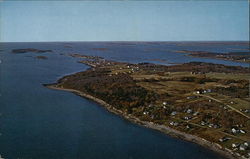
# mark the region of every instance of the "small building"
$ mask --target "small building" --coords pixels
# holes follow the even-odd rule
[[[189,120],[193,118],[189,116],[185,116],[184,119],[185,120]]]
[[[196,91],[197,94],[201,94],[201,92],[200,91]]]
[[[214,127],[214,123],[213,125],[212,123],[207,126],[211,128]]]
[[[247,133],[244,131],[245,130],[240,129],[239,132],[243,134]]]
[[[194,112],[193,115],[195,116],[199,115],[199,112]]]
[[[239,130],[235,128],[232,128],[231,131],[233,134],[239,133]]]
[[[237,148],[241,145],[238,143],[233,143],[232,146],[232,148]]]
[[[174,116],[178,113],[175,111],[174,111],[170,113],[172,114],[170,115]]]
[[[242,112],[249,113],[250,113],[250,109],[246,109]]]
[[[192,127],[189,125],[190,124],[186,125],[186,129],[190,129]]]
[[[203,121],[201,121],[201,125],[203,126],[207,125],[207,122]]]
[[[188,96],[187,99],[194,99],[198,96]]]
[[[193,112],[192,109],[187,109],[186,112],[187,113],[189,114]]]
[[[243,151],[247,150],[248,147],[246,145],[242,144],[240,144],[239,149],[239,150]]]
[[[178,126],[180,124],[177,122],[171,121],[169,124],[173,126]]]
[[[232,138],[226,137],[225,136],[219,139],[220,142],[224,142],[230,140]]]
[[[167,105],[167,102],[163,102],[162,104],[165,105]]]
[[[218,124],[213,124],[215,125],[212,127],[216,129],[222,127]]]
[[[250,146],[250,142],[244,142],[244,145],[248,147]]]

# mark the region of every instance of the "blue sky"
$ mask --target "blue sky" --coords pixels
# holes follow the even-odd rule
[[[127,1],[35,1],[0,1],[0,14],[1,18],[0,31],[0,42],[23,42],[46,41],[211,41],[216,40],[220,41],[241,40],[249,40],[249,28],[248,1],[244,0],[226,1],[223,0],[219,1]]]

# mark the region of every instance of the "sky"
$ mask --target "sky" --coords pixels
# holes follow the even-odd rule
[[[180,1],[128,1],[130,0],[122,1],[10,1],[0,0],[0,42],[31,42],[54,41],[239,41],[249,41],[249,5],[247,0],[236,0],[190,1],[186,0]]]

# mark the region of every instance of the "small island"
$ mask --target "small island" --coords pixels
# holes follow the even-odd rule
[[[241,158],[250,156],[250,131],[249,80],[250,72],[249,68],[237,66],[229,66],[218,64],[198,62],[193,62],[168,66],[149,63],[141,63],[135,64],[106,60],[101,57],[76,54],[71,54],[71,56],[85,59],[78,62],[91,66],[88,70],[63,77],[54,84],[45,84],[46,87],[54,89],[69,91],[84,97],[98,102],[111,112],[120,115],[133,122],[147,127],[155,129],[172,136],[196,143],[220,153],[229,158]]]
[[[49,58],[45,56],[36,56],[35,58],[45,60]]]
[[[234,61],[239,62],[250,63],[250,52],[237,52],[221,53],[212,52],[202,51],[195,51],[183,50],[179,50],[181,51],[176,51],[174,52],[181,53],[187,53],[187,56],[197,57],[204,58],[209,58],[218,59]]]
[[[101,51],[107,51],[109,49],[107,48],[92,48],[92,50]]]
[[[37,53],[41,53],[52,52],[52,50],[43,50],[31,48],[28,48],[24,49],[14,49],[13,48],[12,53],[30,53],[28,52]]]

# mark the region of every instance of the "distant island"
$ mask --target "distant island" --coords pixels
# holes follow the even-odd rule
[[[29,53],[27,52],[39,53],[52,52],[52,50],[43,50],[31,48],[27,48],[25,49],[14,49],[13,48],[12,53]]]
[[[109,49],[107,48],[92,48],[93,50],[102,51],[107,51]]]
[[[45,60],[49,58],[45,56],[36,56],[35,58]]]
[[[69,91],[81,96],[91,99],[101,104],[111,112],[120,115],[133,122],[151,128],[155,129],[170,135],[176,137],[197,143],[222,154],[230,158],[241,158],[250,156],[250,137],[249,78],[250,72],[249,68],[237,66],[228,66],[220,64],[197,62],[193,62],[169,66],[146,63],[142,63],[134,64],[107,60],[101,57],[76,54],[70,54],[70,56],[84,59],[78,62],[91,66],[88,70],[63,77],[54,84],[45,84],[46,87],[54,89]]]
[[[234,61],[241,62],[250,63],[250,52],[237,52],[221,53],[212,52],[202,51],[195,51],[183,50],[179,50],[181,51],[176,51],[174,52],[181,53],[188,53],[187,56],[197,57],[204,58],[209,58],[218,59]]]

